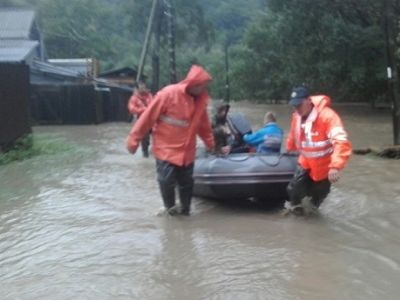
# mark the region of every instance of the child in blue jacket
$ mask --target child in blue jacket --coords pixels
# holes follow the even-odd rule
[[[257,148],[257,153],[279,153],[281,149],[281,146],[283,138],[283,130],[278,126],[276,122],[276,118],[275,114],[271,112],[267,112],[264,117],[264,127],[255,132],[251,134],[247,134],[243,136],[243,140],[248,144]]]

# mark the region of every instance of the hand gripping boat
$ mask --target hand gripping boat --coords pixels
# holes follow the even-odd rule
[[[226,200],[250,199],[253,198],[262,201],[267,201],[275,204],[277,200],[282,200],[287,199],[286,187],[293,176],[297,163],[297,156],[289,154],[269,154],[247,153],[240,153],[223,156],[210,155],[205,154],[197,158],[195,162],[194,173],[194,196]]]

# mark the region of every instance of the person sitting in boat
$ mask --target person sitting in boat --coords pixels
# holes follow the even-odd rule
[[[215,152],[227,154],[232,153],[244,153],[249,152],[249,148],[247,144],[245,144],[238,130],[235,129],[232,123],[229,119],[228,114],[230,107],[230,105],[226,103],[221,103],[216,107],[216,111],[213,120],[212,125],[215,143]]]
[[[215,111],[212,122],[212,126],[215,143],[215,152],[220,153],[222,152],[222,148],[228,145],[229,135],[230,131],[227,124],[227,117],[230,105],[225,103],[221,103],[215,107]]]
[[[274,113],[268,111],[264,117],[264,127],[255,132],[251,134],[244,134],[243,139],[248,145],[256,147],[256,153],[280,153],[283,136],[283,131],[277,124],[276,117]]]

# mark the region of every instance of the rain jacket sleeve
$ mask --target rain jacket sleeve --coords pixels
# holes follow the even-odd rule
[[[211,129],[211,125],[208,114],[206,110],[205,109],[201,117],[199,126],[198,130],[198,134],[205,144],[206,146],[209,150],[213,149],[215,145],[213,133]]]
[[[296,136],[295,132],[296,128],[296,121],[294,117],[292,117],[290,130],[289,131],[286,143],[286,147],[287,151],[297,151],[296,140],[295,142]]]
[[[162,97],[158,93],[155,98],[151,101],[149,107],[144,111],[142,115],[135,124],[131,130],[128,136],[127,141],[127,148],[131,151],[136,151],[142,138],[145,136],[155,123],[159,117],[164,111],[164,106],[166,101],[166,97]]]
[[[262,143],[264,142],[264,135],[267,134],[266,130],[260,130],[252,134],[246,134],[243,136],[243,140],[248,144],[252,146],[257,146]]]
[[[352,152],[352,147],[350,142],[348,139],[346,131],[344,129],[343,124],[339,116],[331,109],[327,118],[327,128],[328,136],[332,144],[333,148],[333,152],[331,156],[331,161],[328,168],[343,169],[350,156]]]

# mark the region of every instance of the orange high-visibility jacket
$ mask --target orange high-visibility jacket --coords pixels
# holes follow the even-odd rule
[[[186,78],[182,81],[176,84],[172,84],[160,90],[138,120],[133,126],[127,140],[127,147],[131,150],[136,150],[140,141],[147,132],[153,127],[152,131],[153,145],[152,152],[157,159],[167,161],[178,166],[186,166],[193,162],[195,158],[196,144],[196,135],[198,134],[210,150],[214,147],[214,139],[207,111],[207,107],[209,96],[206,91],[199,96],[195,98],[187,93],[188,87],[211,81],[211,77],[201,66],[193,65]]]
[[[128,110],[130,114],[135,115],[138,117],[141,115],[152,100],[152,94],[148,92],[142,94],[137,92],[134,92],[132,96],[130,98],[128,104]]]
[[[299,151],[299,164],[305,169],[310,170],[310,177],[315,181],[319,181],[327,178],[329,169],[333,168],[340,169],[344,168],[347,161],[352,152],[352,146],[348,139],[341,120],[337,113],[329,107],[331,101],[329,97],[324,95],[311,96],[314,107],[306,121],[302,122],[301,117],[296,111],[292,114],[291,128],[287,140],[287,151]]]

